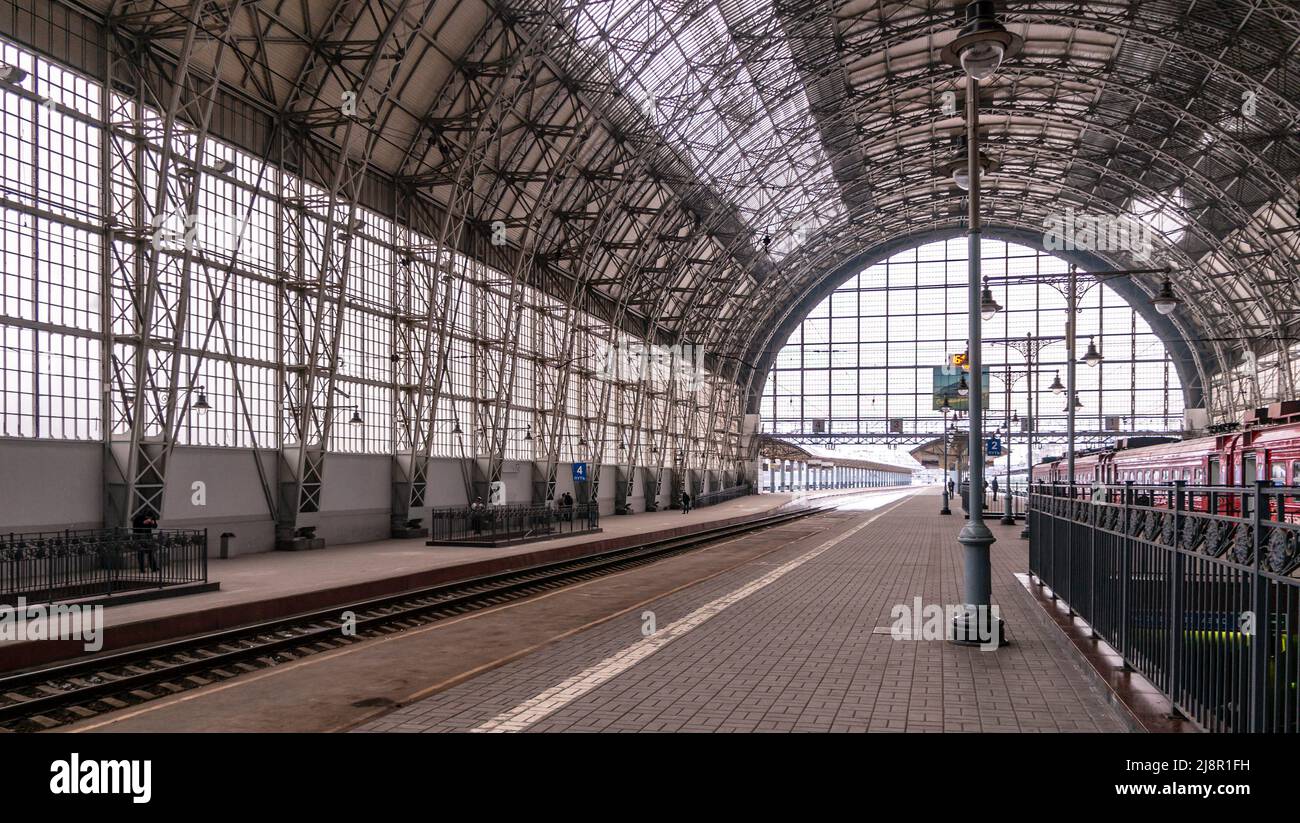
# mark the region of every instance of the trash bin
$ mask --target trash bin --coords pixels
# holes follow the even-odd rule
[[[220,536],[220,544],[219,555],[220,559],[228,559],[230,556],[230,552],[233,540],[237,535],[231,532],[223,532]]]

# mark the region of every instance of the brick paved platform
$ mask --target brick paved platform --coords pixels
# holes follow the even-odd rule
[[[955,537],[963,518],[939,516],[937,490],[918,494],[863,502],[817,518],[834,520],[831,526],[769,556],[654,601],[642,611],[612,619],[358,727],[358,731],[1006,731],[1124,731],[1130,727],[1086,672],[1082,661],[1013,576],[1025,567],[1026,545],[1015,528],[989,523],[1000,540],[993,547],[993,589],[1012,643],[995,651],[955,646],[940,640],[896,640],[887,632],[895,604],[947,604],[960,602],[961,556]],[[653,612],[654,632],[644,633]]]

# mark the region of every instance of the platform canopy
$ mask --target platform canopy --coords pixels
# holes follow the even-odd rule
[[[303,0],[281,4],[248,0],[84,0],[102,18],[103,40],[49,42],[57,58],[90,64],[135,54],[166,78],[183,52],[196,79],[206,64],[221,77],[212,133],[257,152],[295,141],[286,162],[311,176],[312,156],[364,162],[369,174],[358,195],[371,208],[393,212],[400,192],[413,193],[446,212],[438,243],[488,249],[498,264],[559,297],[579,294],[583,307],[644,337],[705,346],[711,365],[754,390],[796,316],[855,267],[923,237],[960,233],[964,224],[964,194],[943,171],[963,127],[964,78],[939,57],[955,33],[962,4],[753,0],[509,0]],[[1246,361],[1252,371],[1294,336],[1297,305],[1297,174],[1300,170],[1300,73],[1295,68],[1300,10],[1280,0],[1115,0],[1111,2],[999,3],[999,16],[1026,44],[982,89],[980,118],[996,171],[986,179],[986,231],[994,237],[1041,238],[1048,221],[1068,209],[1092,215],[1134,216],[1156,230],[1155,260],[1173,267],[1173,292],[1184,301],[1162,331],[1186,341],[1205,379]],[[1100,251],[1089,258],[1093,267],[1147,265],[1127,251]],[[1126,294],[1145,309],[1160,280],[1144,275]],[[208,92],[202,81],[190,80],[171,105]],[[1274,394],[1289,394],[1292,372],[1280,368]]]
[[[905,456],[890,454],[886,460],[879,452],[869,454],[860,449],[832,449],[797,443],[776,436],[762,435],[758,442],[758,455],[767,460],[785,460],[814,463],[897,473],[909,473],[919,470],[923,466]]]

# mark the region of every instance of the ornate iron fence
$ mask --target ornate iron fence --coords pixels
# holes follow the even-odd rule
[[[1207,731],[1300,732],[1300,652],[1297,648],[1300,605],[1300,488],[1274,488],[1265,480],[1252,487],[1188,487],[1181,481],[1164,486],[1095,486],[1034,484],[1030,497],[1029,571],[1121,654],[1127,665],[1142,673],[1170,699],[1176,709]]]
[[[1009,490],[1000,487],[995,500],[991,489],[986,490],[984,497],[984,511],[989,518],[995,515],[1001,516],[1005,513],[1006,496],[1010,495],[1012,502],[1012,514],[1016,517],[1023,517],[1027,511],[1028,502],[1025,489],[1020,486],[1014,486]]]
[[[20,597],[31,603],[58,601],[115,594],[126,591],[207,582],[207,530],[156,529],[147,531],[128,529],[97,529],[0,535],[0,602],[15,603]]]
[[[599,509],[596,503],[567,506],[511,506],[487,507],[477,510],[470,507],[445,507],[430,509],[430,537],[427,544],[466,542],[485,543],[537,539],[596,529],[599,525]]]

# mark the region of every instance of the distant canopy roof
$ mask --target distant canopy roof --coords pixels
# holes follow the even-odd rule
[[[863,468],[871,470],[909,473],[922,469],[920,465],[907,466],[849,456],[832,450],[799,444],[769,435],[761,435],[758,452],[763,458],[801,461],[822,462],[854,468]]]

